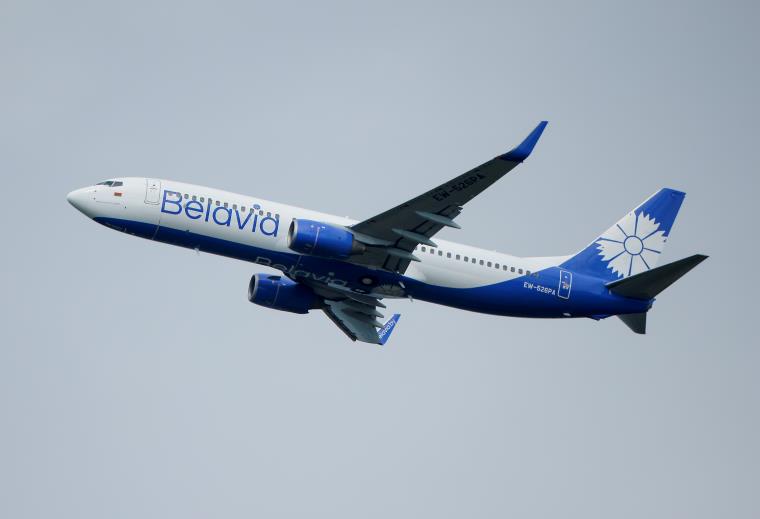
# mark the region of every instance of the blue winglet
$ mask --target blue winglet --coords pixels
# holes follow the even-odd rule
[[[541,121],[533,131],[527,136],[523,142],[512,150],[500,156],[500,158],[510,161],[521,162],[525,160],[531,153],[548,123],[547,121]]]
[[[387,342],[400,317],[400,314],[394,314],[391,319],[388,320],[383,327],[379,330],[378,335],[378,344],[383,345]]]

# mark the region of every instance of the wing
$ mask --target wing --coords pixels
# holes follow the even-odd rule
[[[437,246],[430,238],[444,227],[460,228],[453,220],[461,212],[463,205],[485,190],[523,161],[529,156],[547,124],[543,120],[519,146],[415,198],[351,227],[356,239],[368,246],[366,252],[352,257],[351,262],[401,273],[405,272],[411,261],[420,261],[412,253],[419,244]]]
[[[322,309],[331,321],[352,340],[382,345],[386,343],[401,315],[396,313],[384,324],[377,320],[384,315],[378,310],[385,307],[378,296],[358,294],[345,287],[301,279],[300,282],[310,287],[324,303]]]
[[[400,317],[400,314],[396,314],[384,324],[377,321],[373,307],[363,308],[359,305],[353,304],[352,300],[333,301],[325,300],[326,306],[323,310],[328,317],[350,338],[355,341],[384,345],[389,338],[392,331]]]

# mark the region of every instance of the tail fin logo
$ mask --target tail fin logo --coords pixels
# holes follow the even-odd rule
[[[602,261],[607,262],[607,267],[620,277],[626,277],[650,270],[656,266],[660,255],[664,249],[667,238],[664,231],[659,230],[660,224],[653,218],[641,211],[637,214],[632,212],[622,219],[614,226],[607,230],[596,242]]]

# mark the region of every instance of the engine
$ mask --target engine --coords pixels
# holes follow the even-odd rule
[[[295,313],[304,314],[310,310],[319,306],[319,300],[311,289],[301,284],[280,276],[263,274],[255,274],[250,281],[248,291],[248,298],[250,302],[273,309]]]
[[[287,244],[290,249],[299,253],[335,259],[347,259],[350,255],[364,252],[367,248],[361,243],[356,241],[352,233],[344,228],[310,220],[300,220],[294,219],[289,228],[287,239]]]

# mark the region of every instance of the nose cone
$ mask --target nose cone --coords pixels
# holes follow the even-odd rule
[[[84,194],[80,188],[79,190],[75,190],[69,193],[66,198],[69,203],[76,208],[81,211],[82,204],[83,202]]]
[[[71,192],[66,197],[69,203],[78,210],[88,216],[91,216],[88,209],[91,204],[88,203],[91,198],[89,188],[81,188],[83,189],[78,189]]]

